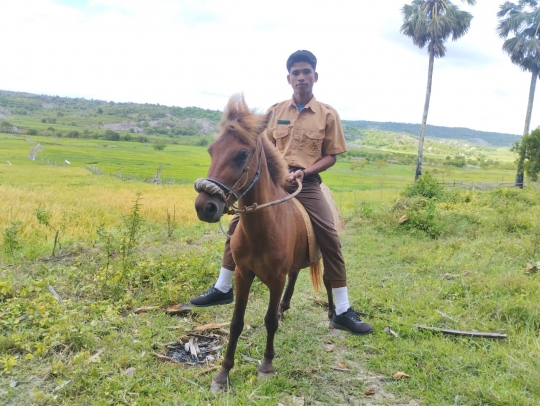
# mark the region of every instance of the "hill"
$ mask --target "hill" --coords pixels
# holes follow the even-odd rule
[[[460,139],[472,143],[480,145],[489,146],[505,147],[513,145],[517,141],[521,139],[521,136],[513,134],[490,132],[479,131],[466,128],[427,125],[426,132],[426,138]],[[399,133],[403,132],[417,136],[420,134],[421,124],[415,124],[388,122],[380,122],[357,120],[358,121],[342,120],[343,124],[349,126],[363,129],[378,130]]]
[[[222,111],[191,107],[168,106],[157,104],[121,103],[34,94],[0,90],[0,132],[30,135],[38,135],[59,137],[104,139],[148,142],[147,136],[169,137],[170,143],[187,143],[208,142],[208,139],[191,140],[185,136],[198,137],[215,134]],[[519,135],[478,131],[465,128],[444,127],[428,125],[426,138],[461,140],[481,146],[508,147],[521,138]],[[347,133],[354,135],[356,129],[409,134],[418,137],[420,130],[420,124],[408,124],[404,123],[342,120]]]
[[[56,137],[105,139],[148,142],[147,136],[169,136],[171,144],[186,136],[194,136],[199,137],[214,134],[221,115],[221,111],[190,107],[165,106],[156,104],[120,103],[54,96],[40,95],[0,90],[0,132],[30,135],[39,135]]]

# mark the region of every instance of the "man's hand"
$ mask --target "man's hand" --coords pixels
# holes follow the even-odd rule
[[[294,184],[296,183],[296,179],[299,179],[301,183],[302,182],[304,177],[304,171],[302,170],[298,170],[293,172],[292,173],[291,171],[287,177],[287,181],[292,184]]]

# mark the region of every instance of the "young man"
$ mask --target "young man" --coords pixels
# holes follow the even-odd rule
[[[339,115],[333,108],[316,100],[313,94],[313,86],[318,80],[316,69],[317,59],[310,51],[301,50],[292,54],[287,61],[287,79],[293,90],[293,98],[274,105],[267,111],[271,116],[266,132],[269,139],[279,150],[289,165],[288,186],[289,192],[294,192],[297,187],[295,179],[302,180],[302,190],[296,197],[304,206],[311,219],[316,237],[323,257],[324,273],[323,278],[331,283],[335,304],[334,316],[332,322],[334,327],[359,335],[371,333],[373,329],[369,324],[362,321],[350,306],[348,299],[345,264],[343,259],[339,237],[334,227],[332,212],[320,188],[321,178],[319,173],[335,165],[337,155],[347,151]],[[226,243],[220,275],[216,283],[204,294],[191,299],[191,304],[195,306],[210,306],[231,303],[233,299],[232,281],[235,265],[230,251],[228,238]],[[229,235],[233,233],[238,220],[234,217],[229,226]]]

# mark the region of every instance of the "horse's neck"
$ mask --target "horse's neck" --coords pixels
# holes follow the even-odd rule
[[[261,167],[261,173],[258,181],[254,184],[250,190],[238,203],[239,208],[256,204],[259,206],[283,198],[286,194],[282,186],[274,184],[265,164],[266,162],[263,154],[263,161]],[[246,233],[256,235],[269,230],[274,229],[280,226],[276,220],[276,209],[279,210],[279,206],[272,206],[272,207],[260,209],[240,216],[240,220]]]

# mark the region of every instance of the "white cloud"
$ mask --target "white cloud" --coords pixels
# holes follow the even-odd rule
[[[265,109],[271,104],[290,97],[291,91],[286,81],[285,61],[290,53],[298,49],[309,49],[318,56],[320,80],[315,89],[317,98],[335,106],[343,118],[382,121],[421,122],[427,76],[427,52],[414,47],[411,40],[400,34],[402,0],[387,0],[380,2],[302,0],[265,2],[252,0],[156,0],[150,1],[120,0],[56,1],[50,0],[4,0],[0,30],[4,59],[0,76],[0,89],[119,101],[143,102],[222,109],[231,94],[243,91],[250,106]],[[511,64],[501,50],[502,42],[495,33],[497,2],[478,2],[478,6],[466,8],[475,16],[469,33],[455,43],[449,43],[447,57],[436,61],[428,123],[491,131],[519,133],[523,127],[530,77]],[[540,122],[534,110],[532,128]]]

